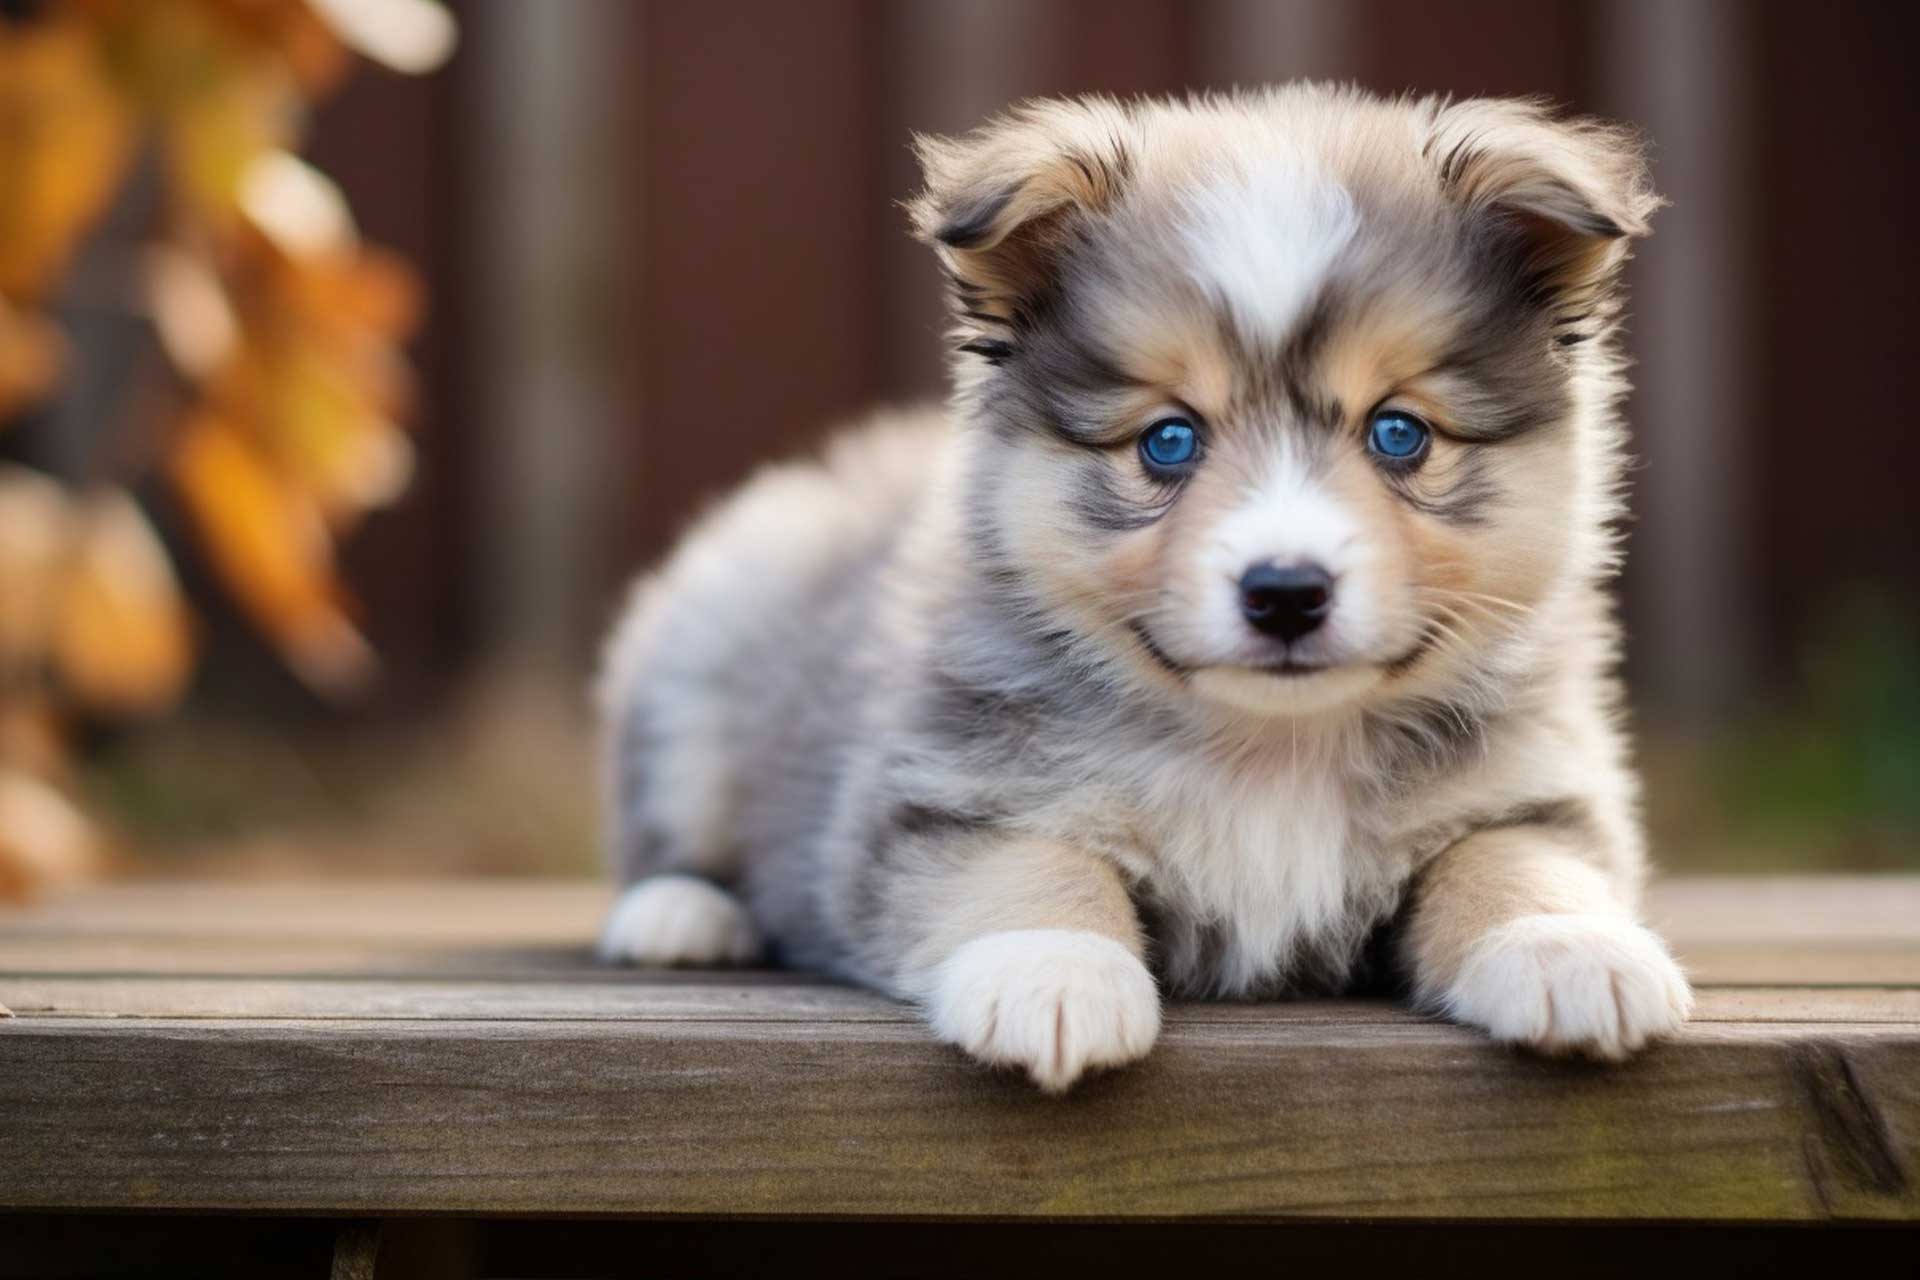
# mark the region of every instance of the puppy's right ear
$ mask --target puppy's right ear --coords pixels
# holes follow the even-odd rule
[[[1525,256],[1525,266],[1544,288],[1561,296],[1563,311],[1589,312],[1612,292],[1628,254],[1628,241],[1649,234],[1649,218],[1664,203],[1652,188],[1642,142],[1632,131],[1589,119],[1559,119],[1542,99],[1471,99],[1446,105],[1434,103],[1424,151],[1436,164],[1443,191],[1463,208],[1496,221]]]
[[[1030,102],[960,138],[916,137],[915,145],[925,178],[925,189],[907,205],[917,238],[934,247],[947,274],[966,349],[998,360],[1008,353],[1058,282],[1058,255],[1079,222],[1111,206],[1125,185],[1132,167],[1126,140],[1131,129],[1124,109],[1108,99]]]

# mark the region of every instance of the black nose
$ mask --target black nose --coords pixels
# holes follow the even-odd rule
[[[1247,570],[1240,580],[1241,607],[1246,620],[1260,632],[1290,642],[1318,629],[1332,609],[1333,579],[1323,568],[1311,562],[1282,567],[1262,563]]]

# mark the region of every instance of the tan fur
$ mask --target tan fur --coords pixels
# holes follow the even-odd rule
[[[1447,849],[1425,872],[1420,903],[1409,919],[1405,946],[1420,976],[1422,997],[1437,1002],[1459,974],[1469,951],[1495,926],[1524,915],[1539,913],[1618,912],[1621,902],[1607,876],[1583,857],[1578,842],[1529,830],[1507,829],[1476,834]]]
[[[903,959],[904,971],[924,975],[968,941],[998,932],[1037,929],[1065,929],[1093,933],[1116,941],[1137,957],[1145,957],[1144,939],[1124,881],[1109,862],[1065,842],[982,840],[960,854],[951,871],[902,878],[887,906],[904,918],[924,920],[913,949]]]
[[[771,942],[786,962],[826,969],[921,1002],[935,1031],[985,1062],[1022,1068],[1048,1090],[1146,1052],[1159,1025],[1157,990],[1239,996],[1330,990],[1398,978],[1419,1002],[1540,1050],[1618,1057],[1678,1025],[1690,997],[1664,946],[1632,919],[1645,861],[1612,678],[1616,633],[1602,583],[1614,571],[1622,479],[1621,366],[1613,345],[1620,265],[1657,204],[1631,136],[1522,102],[1380,100],[1351,90],[1295,85],[1262,93],[1127,105],[1101,99],[1030,104],[962,139],[919,141],[928,180],[910,215],[952,279],[957,345],[952,404],[840,436],[822,461],[772,469],[702,523],[645,588],[608,649],[609,823],[630,896],[609,926],[606,954],[658,962],[664,948],[634,930],[675,928],[691,961]],[[1249,566],[1308,562],[1329,572],[1331,608],[1318,628],[1281,642],[1249,622],[1238,583]],[[1425,453],[1402,466],[1368,447],[1369,422],[1380,411],[1414,413],[1434,429]],[[1193,425],[1201,452],[1175,474],[1147,464],[1142,435],[1168,417]],[[751,919],[683,886],[646,886],[693,873],[731,888]]]

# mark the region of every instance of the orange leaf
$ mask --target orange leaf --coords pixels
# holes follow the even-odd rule
[[[24,313],[9,306],[4,297],[0,297],[0,427],[4,427],[17,412],[43,399],[51,390],[66,360],[66,343],[61,333],[49,322],[38,316]]]
[[[258,49],[280,59],[298,79],[309,96],[316,96],[335,86],[348,66],[349,56],[328,24],[314,12],[307,0],[200,0],[201,4]]]
[[[93,828],[60,791],[45,782],[13,770],[0,770],[0,899],[23,900],[51,885],[84,877],[97,869],[101,852]]]
[[[435,0],[308,0],[342,40],[364,56],[402,73],[421,74],[437,69],[451,55],[457,38],[456,23],[446,8]]]
[[[369,387],[350,370],[315,347],[297,343],[279,360],[276,410],[271,424],[276,452],[288,476],[311,492],[331,524],[337,527],[369,509],[386,505],[400,497],[412,475],[412,449],[407,437],[369,402]]]
[[[73,546],[61,581],[51,649],[55,667],[69,690],[95,709],[121,715],[158,712],[175,704],[184,689],[192,663],[193,647],[189,617],[165,550],[133,499],[121,490],[88,497],[75,514]]]
[[[0,24],[0,291],[16,299],[39,298],[62,273],[74,247],[117,189],[130,151],[134,128],[124,104],[107,78],[86,27],[73,21]]]
[[[299,74],[244,21],[244,14],[293,4],[293,0],[237,0],[229,6],[213,0],[86,0],[118,86],[161,129],[171,180],[171,197],[196,217],[210,217],[217,227],[231,221],[241,177],[248,163],[263,150],[289,145],[299,133],[305,108]]]
[[[166,115],[168,155],[178,195],[219,226],[234,220],[245,174],[259,153],[287,144],[296,134],[301,105],[293,79],[282,68],[269,62],[231,66],[212,89],[185,100]]]
[[[205,380],[225,365],[237,345],[239,326],[225,290],[216,274],[202,257],[172,246],[151,247],[142,259],[143,283],[159,342],[182,375],[193,380]]]
[[[304,313],[332,326],[359,328],[390,339],[409,336],[420,322],[423,290],[417,273],[402,257],[389,251],[363,245],[359,252],[344,259],[307,264],[292,272],[291,288]]]
[[[337,582],[326,524],[310,498],[278,475],[239,429],[205,412],[184,427],[170,462],[171,479],[193,518],[207,556],[235,598],[276,645],[297,673],[321,693],[343,694],[363,685],[373,672],[372,652],[345,614],[343,590]]]
[[[13,769],[46,779],[54,779],[66,773],[67,750],[62,719],[46,695],[37,692],[0,699],[0,769]]]
[[[401,398],[392,383],[406,372],[393,361],[368,363],[387,349],[376,344],[359,344],[362,351],[336,351],[291,333],[270,347],[244,348],[215,386],[215,401],[231,422],[245,430],[284,483],[308,496],[331,529],[343,529],[366,511],[397,499],[411,478],[412,444],[384,411],[386,402]]]
[[[289,151],[270,147],[249,158],[240,173],[236,193],[241,211],[256,230],[284,255],[293,260],[316,259],[352,253],[358,242],[358,233],[343,192],[331,178]]]
[[[65,491],[52,478],[21,466],[0,466],[0,686],[17,684],[31,675],[45,652],[57,595],[58,576],[69,538],[71,512]]]

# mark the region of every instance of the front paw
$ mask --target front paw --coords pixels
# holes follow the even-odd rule
[[[1161,1016],[1157,988],[1145,965],[1121,943],[1092,931],[1032,930],[989,934],[964,944],[939,967],[926,1005],[935,1034],[988,1064],[1021,1068],[1046,1092],[1063,1092],[1088,1069],[1127,1063],[1145,1056],[1157,1036]]]
[[[625,890],[616,901],[605,922],[597,951],[603,962],[648,967],[749,965],[762,950],[759,935],[745,908],[734,896],[705,880],[686,875],[664,874],[642,879]]]
[[[1446,1009],[1455,1019],[1483,1027],[1497,1039],[1545,1052],[1619,1060],[1643,1047],[1651,1039],[1675,1032],[1691,1012],[1692,995],[1686,979],[1659,937],[1624,917],[1588,914],[1522,916],[1490,931],[1470,952],[1458,979],[1442,998]]]

